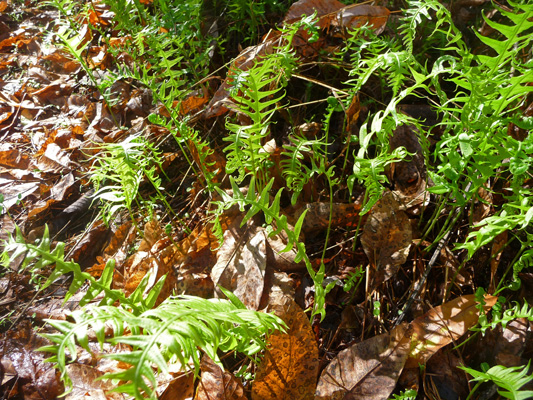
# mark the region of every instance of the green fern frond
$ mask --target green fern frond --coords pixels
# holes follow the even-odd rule
[[[474,377],[472,380],[478,382],[470,394],[468,400],[480,384],[484,382],[493,382],[503,390],[497,390],[500,395],[508,399],[517,400],[525,400],[533,398],[533,391],[529,390],[520,390],[522,387],[533,380],[533,375],[528,375],[530,361],[526,366],[506,367],[498,365],[489,368],[488,364],[484,363],[481,365],[482,371],[478,371],[467,367],[459,367]]]
[[[19,228],[17,226],[15,236],[10,235],[5,244],[4,254],[13,254],[10,258],[14,256],[25,255],[21,268],[28,268],[31,264],[31,273],[43,272],[49,265],[54,265],[54,269],[43,285],[42,290],[48,287],[60,277],[72,273],[72,281],[65,296],[65,303],[85,284],[90,284],[87,292],[80,301],[81,306],[88,304],[98,296],[103,295],[100,305],[111,305],[118,301],[122,306],[132,310],[132,312],[139,313],[152,307],[162,287],[165,277],[161,278],[152,288],[147,297],[142,296],[148,284],[148,277],[143,278],[136,290],[127,298],[122,291],[111,288],[115,263],[112,259],[108,261],[99,279],[95,278],[88,273],[81,270],[80,265],[72,261],[66,261],[64,253],[65,244],[61,242],[57,244],[55,248],[51,250],[51,243],[47,226],[42,237],[37,244],[26,243]]]
[[[321,149],[327,144],[322,140],[316,139],[312,140],[296,135],[291,138],[293,144],[283,145],[285,150],[282,154],[282,158],[280,163],[282,170],[282,175],[286,180],[287,188],[294,192],[292,199],[292,204],[294,205],[299,194],[303,189],[304,185],[307,184],[314,174],[319,174],[320,172],[316,167],[316,163],[312,162],[312,168],[302,162],[306,154],[311,155],[312,161],[316,158],[321,158]]]
[[[205,353],[216,362],[220,364],[217,351],[237,351],[251,357],[265,347],[264,336],[276,330],[284,330],[285,324],[276,316],[246,309],[242,303],[227,300],[198,298],[190,296],[182,296],[178,298],[167,298],[158,308],[147,310],[140,314],[134,314],[120,307],[112,306],[89,307],[73,312],[71,316],[73,322],[52,320],[46,321],[60,333],[44,334],[54,344],[40,349],[55,354],[46,361],[55,362],[62,373],[62,377],[68,387],[71,383],[66,373],[67,355],[72,362],[76,357],[76,343],[89,352],[87,333],[90,329],[94,331],[101,346],[105,343],[117,344],[121,343],[132,347],[133,351],[106,355],[108,358],[128,364],[132,367],[124,371],[104,375],[102,379],[115,379],[125,382],[113,390],[142,399],[146,395],[155,398],[156,380],[156,372],[168,374],[167,363],[175,356],[184,369],[188,368],[189,360],[193,361],[196,375],[199,371],[200,359],[199,349]],[[106,326],[113,328],[113,334],[106,337],[104,331]]]
[[[269,125],[272,117],[277,108],[276,104],[281,101],[284,96],[279,94],[281,87],[275,87],[280,80],[280,71],[276,69],[279,65],[277,57],[267,57],[257,62],[252,68],[244,72],[237,73],[233,78],[236,83],[232,91],[235,103],[234,110],[247,116],[252,122],[248,125],[243,125],[227,122],[226,127],[232,132],[222,140],[231,142],[225,149],[227,156],[226,170],[228,174],[239,171],[237,182],[241,182],[246,175],[259,176],[260,185],[268,180],[266,174],[266,164],[269,159],[269,154],[263,150],[262,140],[269,134]],[[272,85],[276,88],[271,89]]]

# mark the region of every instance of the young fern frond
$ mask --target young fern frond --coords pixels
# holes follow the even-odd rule
[[[509,3],[519,11],[515,13],[500,9],[502,15],[508,18],[511,24],[506,25],[495,22],[484,16],[485,23],[503,35],[504,40],[498,40],[476,33],[479,39],[496,52],[496,56],[479,55],[477,56],[487,81],[494,81],[499,82],[494,86],[490,85],[491,91],[495,98],[487,105],[498,116],[517,99],[533,91],[531,84],[533,80],[533,70],[531,61],[526,66],[519,58],[531,60],[533,37],[532,33],[533,25],[533,4],[518,4],[510,1]],[[516,74],[509,74],[511,68],[516,69]]]
[[[408,53],[412,54],[415,37],[417,33],[417,29],[422,23],[424,19],[430,20],[434,20],[435,22],[429,35],[425,34],[425,39],[429,39],[434,34],[439,31],[441,26],[451,21],[451,14],[438,0],[412,1],[408,1],[409,7],[404,10],[404,14],[402,18],[402,23],[398,29],[399,35],[402,39],[404,47]],[[461,35],[452,24],[448,24],[448,30],[444,32],[447,38],[448,47],[453,43],[461,39]],[[436,14],[434,19],[431,14],[433,12]]]
[[[303,190],[304,185],[308,183],[312,176],[320,173],[313,158],[311,168],[301,162],[305,157],[305,153],[310,154],[314,158],[326,144],[321,140],[316,139],[312,140],[295,135],[290,139],[294,144],[285,145],[283,146],[286,151],[282,152],[282,158],[280,163],[282,170],[282,174],[286,180],[287,188],[293,192],[292,203],[294,205],[300,192]]]
[[[225,148],[227,155],[226,170],[228,174],[239,171],[237,182],[241,183],[245,176],[251,175],[259,178],[258,185],[262,186],[268,181],[266,164],[269,159],[269,154],[263,150],[262,141],[268,134],[270,121],[277,108],[275,104],[281,101],[284,95],[279,93],[281,88],[276,86],[278,82],[280,71],[275,69],[278,65],[276,57],[267,57],[245,72],[238,73],[233,77],[237,84],[233,90],[233,98],[236,104],[234,111],[241,113],[250,119],[251,124],[243,125],[227,122],[226,127],[232,132],[224,140],[231,143]]]

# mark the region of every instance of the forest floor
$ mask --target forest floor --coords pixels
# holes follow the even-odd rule
[[[502,5],[504,11],[487,2],[456,1],[449,11],[435,2],[412,3],[410,14],[402,1],[347,6],[334,0],[301,0],[293,4],[226,1],[53,1],[43,7],[39,1],[0,0],[0,247],[3,266],[0,273],[0,399],[54,399],[70,388],[66,398],[128,398],[149,395],[163,399],[499,399],[502,391],[514,391],[513,398],[533,398],[526,365],[533,357],[533,273],[531,179],[532,72],[530,39],[517,35],[511,44],[510,4]],[[220,287],[230,290],[243,303],[234,307],[277,315],[256,354],[241,350],[256,338],[243,327],[228,345],[224,330],[250,322],[221,322],[219,331],[207,321],[172,331],[180,346],[157,333],[174,314],[158,319],[153,315],[183,294],[200,299],[227,298]],[[464,99],[476,91],[463,82],[485,74],[490,86],[496,52],[517,89],[482,93],[485,109]],[[525,20],[522,34],[531,34],[533,7],[520,6],[512,21]],[[130,312],[109,318],[123,328],[96,323],[98,309]],[[428,68],[443,59],[441,76]],[[478,61],[475,67],[467,66],[465,51]],[[500,142],[484,142],[483,130]],[[115,374],[115,380],[95,380],[105,374]],[[501,119],[486,110],[501,109]],[[155,325],[134,325],[142,319]],[[497,38],[487,44],[478,37]],[[478,388],[472,377],[485,383]]]

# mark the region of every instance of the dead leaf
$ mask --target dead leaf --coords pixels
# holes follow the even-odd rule
[[[381,334],[354,345],[342,351],[335,357],[321,374],[315,396],[315,400],[352,399],[370,400],[377,399],[386,399],[394,389],[399,376],[403,368],[409,353],[409,341],[407,324],[401,324],[388,333]]]
[[[87,365],[77,363],[73,363],[66,366],[66,370],[69,376],[72,381],[73,389],[65,398],[68,400],[91,399],[119,399],[123,397],[118,394],[113,394],[109,397],[105,396],[107,391],[113,389],[113,386],[110,381],[98,380],[97,378],[101,377],[103,373],[95,368]]]
[[[461,337],[472,327],[477,323],[479,317],[479,313],[476,307],[476,302],[475,295],[465,295],[450,301],[440,306],[434,308],[427,313],[416,319],[411,324],[412,333],[411,340],[411,351],[406,365],[406,369],[416,367],[420,364],[425,364],[433,354],[443,347],[457,340]],[[494,296],[486,295],[484,307],[485,311],[489,311],[498,299]]]
[[[242,228],[239,227],[241,221],[237,220],[224,232],[224,243],[218,251],[217,262],[213,267],[211,273],[211,278],[214,284],[230,290],[250,309],[258,310],[263,291],[266,266],[266,241],[267,235],[264,229],[247,225]]]
[[[288,218],[291,223],[295,223],[304,211],[308,210],[301,229],[304,234],[320,231],[327,229],[330,222],[330,213],[331,215],[331,228],[340,226],[349,227],[355,227],[359,220],[359,213],[361,206],[360,202],[348,203],[334,203],[330,206],[330,202],[316,202],[314,203],[308,203],[292,212]]]
[[[184,374],[180,374],[177,378],[173,379],[169,382],[167,387],[163,393],[159,398],[161,400],[189,400],[193,398],[194,392],[194,373],[186,373]]]
[[[9,168],[13,168],[20,169],[24,170],[29,168],[31,164],[31,160],[27,154],[22,153],[16,149],[9,149],[11,150],[0,151],[0,165]]]
[[[299,0],[291,5],[284,19],[284,23],[291,23],[301,19],[303,15],[307,16],[311,15],[315,12],[317,13],[317,17],[321,17],[328,14],[335,12],[346,6],[338,0],[330,0],[326,1],[322,0]]]
[[[373,278],[373,285],[374,287],[389,279],[396,274],[400,265],[406,262],[412,240],[412,232],[410,222],[405,212],[400,210],[400,204],[394,197],[393,193],[386,191],[382,198],[373,206],[363,230],[361,240],[365,253],[376,269]]]
[[[428,179],[423,150],[416,133],[416,128],[410,125],[400,125],[393,133],[389,140],[391,151],[403,146],[413,156],[408,156],[407,159],[392,164],[388,173],[390,182],[394,182],[395,188],[394,192],[402,203],[406,205],[406,208],[411,208],[417,206],[426,206],[429,202],[429,195],[426,190]]]
[[[355,95],[352,100],[349,107],[346,111],[346,130],[349,134],[356,128],[356,124],[358,120],[360,112],[360,106],[359,95]]]
[[[252,389],[252,400],[295,400],[312,398],[315,388],[319,365],[317,344],[308,318],[301,308],[279,287],[273,287],[269,300],[269,309],[285,321],[288,327],[287,333],[275,332],[268,337],[268,348],[257,372]]]
[[[198,384],[198,388],[194,400],[210,400],[214,399],[235,400],[245,400],[247,399],[244,393],[244,388],[241,382],[232,374],[223,370],[208,357],[209,356],[203,355],[201,362],[201,379]]]
[[[345,30],[357,28],[366,24],[372,25],[377,34],[382,32],[388,19],[390,12],[387,8],[379,6],[374,6],[366,4],[355,4],[347,6],[336,0],[300,0],[291,6],[284,20],[287,23],[293,23],[302,18],[302,15],[308,16],[316,12],[318,19],[317,26],[328,31],[332,28],[342,28],[342,35],[338,32],[334,36],[344,37]]]
[[[496,278],[496,274],[502,255],[503,251],[508,240],[508,231],[504,231],[499,234],[494,238],[493,245],[491,250],[490,269],[490,282],[488,292],[493,293],[497,285]]]

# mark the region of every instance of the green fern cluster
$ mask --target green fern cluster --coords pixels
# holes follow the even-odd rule
[[[78,263],[64,260],[64,244],[60,243],[52,250],[47,229],[38,244],[27,244],[18,228],[15,237],[10,237],[1,256],[5,268],[13,257],[24,256],[22,268],[30,267],[34,274],[50,266],[55,266],[42,288],[44,290],[63,275],[72,274],[72,282],[65,297],[65,302],[87,282],[90,286],[80,302],[81,309],[71,313],[70,320],[47,320],[48,325],[56,329],[58,333],[42,334],[53,344],[38,349],[53,354],[47,361],[54,362],[60,371],[67,390],[72,388],[72,383],[67,373],[67,363],[77,360],[77,344],[90,353],[88,334],[89,330],[93,331],[100,345],[121,343],[131,346],[132,351],[107,355],[107,357],[132,366],[124,371],[104,375],[102,379],[115,379],[125,382],[114,390],[142,399],[146,395],[156,399],[156,373],[168,373],[168,362],[179,363],[184,370],[188,369],[191,360],[197,375],[199,370],[201,351],[220,364],[217,351],[237,351],[251,357],[265,347],[264,337],[275,330],[284,330],[285,324],[274,315],[248,310],[236,296],[221,288],[229,300],[195,298],[191,296],[170,297],[154,308],[155,303],[164,283],[165,276],[148,289],[149,275],[145,276],[133,293],[126,297],[122,291],[112,288],[114,261],[110,260],[106,265],[99,280],[80,270]],[[103,296],[98,304],[89,305],[98,296]],[[105,330],[112,327],[112,335]]]
[[[90,180],[94,185],[96,192],[93,198],[104,200],[101,207],[103,219],[107,224],[115,214],[122,208],[126,208],[135,224],[133,205],[137,203],[153,208],[154,199],[146,200],[139,196],[139,188],[144,179],[150,182],[157,194],[156,198],[164,204],[169,212],[173,212],[162,191],[162,180],[159,171],[163,174],[161,153],[147,139],[139,135],[134,135],[118,143],[108,143],[101,145],[97,154],[96,161],[90,172]]]

